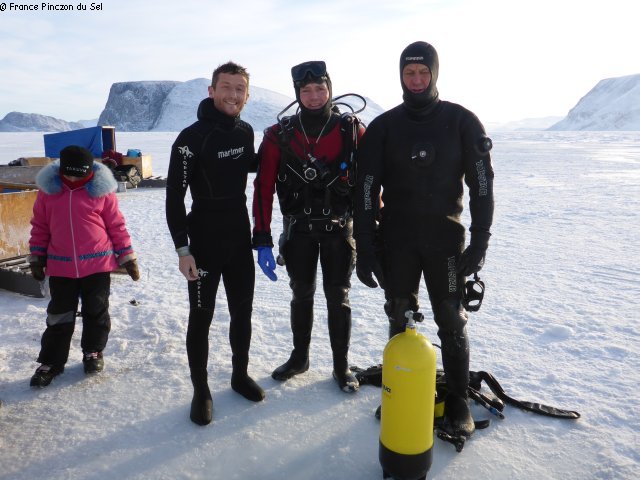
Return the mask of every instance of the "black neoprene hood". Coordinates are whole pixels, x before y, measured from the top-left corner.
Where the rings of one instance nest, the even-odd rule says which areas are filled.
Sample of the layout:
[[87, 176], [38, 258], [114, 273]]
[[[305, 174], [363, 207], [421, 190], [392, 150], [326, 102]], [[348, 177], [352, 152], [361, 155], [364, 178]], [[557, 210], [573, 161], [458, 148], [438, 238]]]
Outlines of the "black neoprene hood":
[[[433, 46], [423, 41], [417, 41], [407, 46], [403, 51], [400, 57], [399, 71], [404, 102], [410, 106], [418, 108], [423, 107], [435, 102], [438, 98], [438, 91], [436, 85], [438, 76], [439, 66], [438, 54]], [[419, 94], [416, 94], [407, 89], [403, 81], [403, 70], [406, 65], [413, 63], [421, 64], [429, 67], [431, 74], [431, 81], [426, 91]]]

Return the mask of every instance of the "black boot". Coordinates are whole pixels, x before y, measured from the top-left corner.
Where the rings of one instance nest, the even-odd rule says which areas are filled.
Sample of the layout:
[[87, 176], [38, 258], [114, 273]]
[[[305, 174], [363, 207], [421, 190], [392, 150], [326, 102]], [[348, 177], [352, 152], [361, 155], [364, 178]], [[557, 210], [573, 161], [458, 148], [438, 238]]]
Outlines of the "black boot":
[[192, 382], [194, 390], [190, 413], [190, 417], [193, 422], [199, 425], [208, 425], [212, 420], [212, 413], [213, 409], [212, 398], [207, 381], [208, 375], [207, 371], [208, 359], [208, 331], [214, 312], [201, 309], [193, 309], [190, 313], [187, 331], [186, 343], [188, 360]]
[[191, 421], [199, 425], [208, 425], [212, 420], [213, 405], [212, 398], [208, 385], [206, 381], [192, 381], [194, 386], [194, 394], [191, 404], [190, 417]]
[[439, 331], [442, 347], [441, 353], [448, 395], [445, 397], [444, 424], [451, 435], [461, 435], [468, 437], [474, 433], [475, 429], [474, 421], [469, 408], [468, 401], [469, 373], [469, 345], [465, 327], [460, 330], [448, 332]]
[[104, 368], [104, 361], [102, 352], [85, 352], [83, 355], [83, 364], [84, 372], [88, 374], [101, 372]]
[[308, 353], [305, 355], [298, 352], [294, 349], [291, 354], [289, 359], [283, 364], [276, 368], [272, 373], [272, 378], [279, 381], [285, 381], [296, 375], [306, 372], [309, 368], [309, 364]]
[[64, 366], [59, 366], [53, 365], [41, 364], [36, 370], [30, 381], [30, 386], [35, 387], [44, 387], [49, 385], [52, 381], [54, 377], [61, 374], [64, 370]]
[[333, 377], [337, 382], [340, 389], [348, 393], [355, 392], [359, 390], [359, 383], [357, 379], [349, 367], [345, 365], [344, 367], [337, 365], [335, 361], [334, 362]]
[[348, 362], [348, 351], [350, 342], [351, 326], [351, 312], [349, 306], [344, 304], [336, 306], [330, 306], [328, 310], [328, 320], [329, 334], [332, 351], [333, 361], [333, 377], [339, 385], [340, 389], [346, 392], [356, 392], [359, 388], [359, 382], [349, 367]]
[[460, 395], [454, 392], [449, 392], [445, 398], [444, 419], [444, 427], [447, 432], [453, 435], [461, 435], [465, 437], [469, 437], [475, 432], [475, 424], [468, 405], [468, 397]]
[[243, 396], [250, 401], [257, 402], [264, 400], [265, 396], [265, 391], [247, 374], [248, 360], [248, 355], [233, 355], [232, 359], [233, 369], [231, 380], [231, 385], [232, 389]]
[[309, 302], [299, 302], [292, 301], [291, 306], [291, 327], [293, 335], [293, 342], [294, 348], [288, 360], [273, 371], [272, 378], [280, 381], [284, 381], [296, 375], [306, 372], [309, 368], [309, 350], [313, 321], [313, 304]]

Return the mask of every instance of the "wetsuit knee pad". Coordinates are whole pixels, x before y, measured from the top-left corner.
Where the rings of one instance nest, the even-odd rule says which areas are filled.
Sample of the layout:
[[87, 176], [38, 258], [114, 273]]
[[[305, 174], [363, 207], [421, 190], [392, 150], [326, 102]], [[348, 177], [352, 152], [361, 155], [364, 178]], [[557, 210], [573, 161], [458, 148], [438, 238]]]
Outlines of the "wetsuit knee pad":
[[385, 305], [385, 309], [389, 314], [390, 320], [392, 320], [399, 324], [405, 325], [406, 321], [405, 315], [406, 311], [410, 310], [410, 300], [407, 298], [393, 298], [388, 301], [389, 305]]
[[209, 325], [211, 322], [213, 317], [214, 311], [213, 309], [203, 308], [194, 308], [189, 311], [189, 315], [188, 319], [190, 326], [191, 324], [195, 325], [202, 324]]
[[314, 296], [315, 292], [315, 284], [309, 284], [293, 281], [289, 282], [293, 293], [293, 302], [298, 302], [313, 301]]
[[450, 369], [452, 365], [468, 365], [469, 349], [469, 344], [466, 326], [468, 316], [461, 304], [459, 300], [447, 299], [440, 303], [434, 310], [435, 319], [439, 328], [437, 334], [441, 341], [441, 347], [443, 362], [445, 366], [445, 371]]
[[348, 296], [349, 288], [345, 287], [326, 287], [324, 290], [326, 299], [328, 305], [343, 306], [349, 306], [349, 301]]
[[434, 319], [440, 330], [444, 332], [458, 332], [464, 330], [468, 320], [468, 316], [459, 299], [446, 299], [438, 304], [434, 309]]
[[407, 319], [404, 314], [409, 310], [415, 311], [418, 307], [414, 306], [409, 298], [388, 298], [384, 307], [388, 317], [389, 323], [389, 336], [390, 338], [396, 334], [404, 331], [407, 321]]

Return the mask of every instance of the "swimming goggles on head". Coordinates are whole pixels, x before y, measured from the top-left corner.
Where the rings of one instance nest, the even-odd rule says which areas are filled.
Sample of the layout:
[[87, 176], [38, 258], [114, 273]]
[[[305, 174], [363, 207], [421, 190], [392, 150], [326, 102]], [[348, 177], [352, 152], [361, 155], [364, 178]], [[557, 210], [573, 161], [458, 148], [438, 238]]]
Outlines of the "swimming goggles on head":
[[327, 77], [326, 63], [323, 61], [309, 61], [297, 65], [291, 68], [291, 72], [292, 78], [294, 82], [302, 82], [308, 76], [315, 78]]

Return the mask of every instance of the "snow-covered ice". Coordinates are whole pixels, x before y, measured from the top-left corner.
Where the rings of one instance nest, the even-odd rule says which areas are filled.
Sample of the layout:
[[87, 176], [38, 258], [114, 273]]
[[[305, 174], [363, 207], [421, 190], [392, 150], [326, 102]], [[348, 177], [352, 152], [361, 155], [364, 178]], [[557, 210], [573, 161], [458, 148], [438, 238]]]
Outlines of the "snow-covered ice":
[[[227, 335], [229, 317], [222, 287], [210, 335], [210, 382], [214, 398], [214, 422], [201, 428], [188, 421], [191, 392], [185, 348], [187, 304], [186, 283], [177, 268], [177, 259], [164, 221], [164, 189], [140, 189], [118, 194], [140, 261], [142, 279], [136, 283], [123, 276], [114, 277], [111, 299], [112, 331], [105, 355], [105, 372], [87, 378], [82, 371], [78, 323], [66, 372], [45, 389], [29, 388], [45, 320], [47, 301], [0, 291], [0, 480], [61, 479], [382, 479], [378, 458], [379, 424], [372, 415], [380, 399], [380, 389], [365, 385], [355, 396], [342, 393], [331, 378], [331, 361], [323, 294], [317, 293], [310, 371], [283, 384], [271, 379], [270, 374], [290, 353], [289, 308], [290, 293], [285, 270], [278, 268], [279, 281], [272, 283], [257, 269], [250, 372], [266, 391], [266, 401], [255, 405], [230, 390], [231, 358]], [[482, 278], [487, 284], [484, 306], [469, 319], [473, 369], [492, 372], [511, 396], [581, 412], [578, 421], [551, 419], [506, 406], [504, 421], [491, 416], [491, 426], [475, 434], [460, 453], [436, 438], [430, 479], [634, 479], [639, 477], [640, 347], [638, 339], [640, 195], [640, 132], [518, 132], [493, 135], [496, 207], [492, 241]], [[380, 362], [387, 335], [382, 292], [364, 287], [353, 275], [351, 298], [353, 317], [351, 363], [365, 367]], [[137, 148], [153, 156], [154, 175], [167, 174], [169, 148], [176, 133], [117, 133], [118, 151]], [[42, 156], [43, 144], [40, 133], [1, 133], [0, 164], [21, 156]], [[421, 301], [427, 319], [418, 329], [437, 343], [436, 331], [423, 289]], [[474, 405], [476, 418], [490, 418], [487, 411]], [[273, 233], [278, 234], [279, 219], [276, 214]]]

